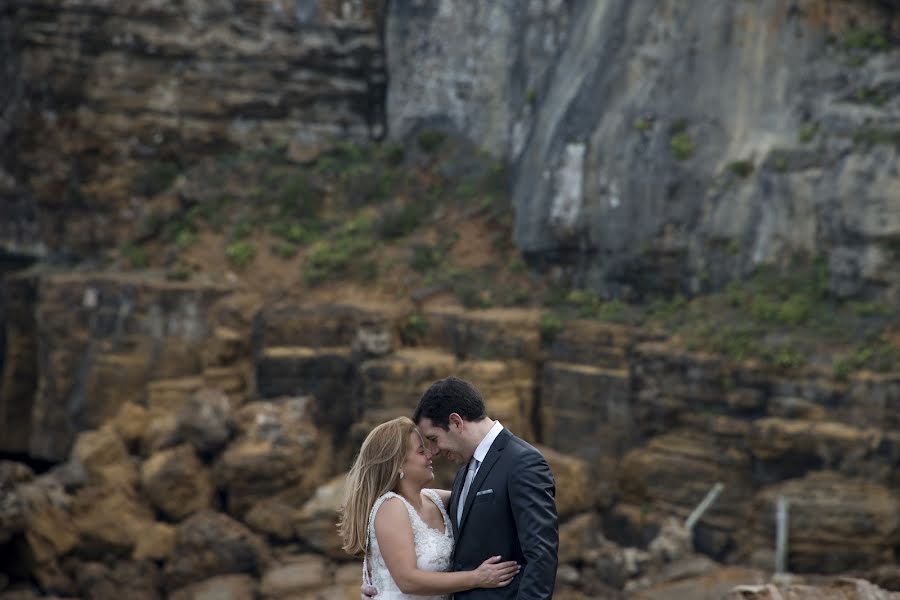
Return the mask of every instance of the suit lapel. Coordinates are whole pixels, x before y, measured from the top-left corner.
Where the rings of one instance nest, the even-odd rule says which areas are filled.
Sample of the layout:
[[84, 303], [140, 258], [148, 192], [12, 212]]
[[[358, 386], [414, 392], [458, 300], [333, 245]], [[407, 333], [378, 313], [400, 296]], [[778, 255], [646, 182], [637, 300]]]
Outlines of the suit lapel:
[[469, 490], [468, 496], [465, 500], [465, 504], [459, 526], [459, 530], [464, 526], [477, 492], [487, 477], [499, 458], [511, 434], [508, 430], [504, 428], [494, 441], [485, 458], [480, 466]]

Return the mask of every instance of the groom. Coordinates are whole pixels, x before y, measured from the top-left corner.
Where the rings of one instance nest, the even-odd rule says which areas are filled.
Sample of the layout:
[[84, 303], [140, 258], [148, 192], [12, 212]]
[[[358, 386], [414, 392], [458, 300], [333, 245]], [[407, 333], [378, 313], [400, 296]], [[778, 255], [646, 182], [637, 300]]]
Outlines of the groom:
[[[495, 599], [548, 600], [552, 598], [557, 567], [558, 531], [554, 481], [547, 462], [539, 451], [487, 416], [483, 399], [477, 389], [469, 382], [452, 376], [433, 383], [421, 398], [413, 418], [424, 436], [432, 444], [432, 451], [461, 465], [453, 485], [448, 510], [453, 528], [455, 547], [450, 568], [456, 571], [476, 569], [487, 557], [498, 555], [504, 560], [516, 560], [523, 568], [509, 586], [495, 589], [476, 589], [455, 593], [455, 600], [486, 600]], [[364, 585], [362, 598], [374, 598], [375, 589]]]

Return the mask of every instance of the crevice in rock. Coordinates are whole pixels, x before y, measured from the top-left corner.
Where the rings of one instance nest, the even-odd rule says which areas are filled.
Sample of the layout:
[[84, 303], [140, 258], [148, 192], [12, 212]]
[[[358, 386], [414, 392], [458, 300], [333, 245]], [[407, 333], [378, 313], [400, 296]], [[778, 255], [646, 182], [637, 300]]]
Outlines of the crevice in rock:
[[[27, 465], [35, 474], [39, 475], [49, 471], [59, 463], [53, 461], [37, 458], [25, 453], [11, 452], [0, 452], [0, 461], [11, 461], [21, 463]], [[0, 565], [5, 563], [0, 555]]]

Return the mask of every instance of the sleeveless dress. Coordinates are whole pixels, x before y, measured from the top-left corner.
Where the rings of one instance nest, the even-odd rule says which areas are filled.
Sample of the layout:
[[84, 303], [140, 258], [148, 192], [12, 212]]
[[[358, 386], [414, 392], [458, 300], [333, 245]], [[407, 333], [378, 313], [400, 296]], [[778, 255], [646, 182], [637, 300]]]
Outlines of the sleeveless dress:
[[[437, 505], [443, 517], [445, 532], [441, 532], [428, 526], [408, 501], [394, 492], [389, 492], [379, 497], [374, 504], [369, 516], [368, 525], [368, 536], [371, 549], [371, 560], [364, 561], [363, 570], [365, 579], [377, 588], [376, 600], [448, 600], [450, 595], [423, 596], [403, 594], [391, 576], [385, 563], [379, 547], [374, 527], [375, 515], [386, 500], [396, 497], [402, 501], [408, 512], [413, 532], [418, 569], [429, 571], [448, 571], [454, 544], [452, 529], [449, 517], [437, 492], [432, 489], [424, 489], [423, 493]], [[371, 568], [371, 580], [368, 576]]]

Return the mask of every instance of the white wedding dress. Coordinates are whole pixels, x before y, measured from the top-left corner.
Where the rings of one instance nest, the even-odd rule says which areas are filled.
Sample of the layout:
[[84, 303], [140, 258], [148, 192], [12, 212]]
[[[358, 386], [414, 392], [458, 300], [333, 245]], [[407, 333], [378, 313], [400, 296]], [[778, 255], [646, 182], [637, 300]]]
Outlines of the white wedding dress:
[[374, 528], [375, 516], [383, 503], [390, 498], [399, 498], [406, 507], [414, 535], [415, 549], [418, 569], [430, 571], [448, 571], [454, 544], [451, 525], [449, 517], [437, 492], [432, 489], [426, 489], [422, 492], [437, 505], [443, 517], [445, 532], [439, 531], [427, 525], [408, 501], [394, 492], [388, 492], [377, 499], [369, 515], [368, 528], [371, 551], [371, 560], [364, 563], [364, 579], [368, 578], [367, 567], [371, 570], [371, 583], [377, 590], [376, 600], [448, 600], [451, 595], [418, 596], [403, 593], [392, 578], [381, 554]]

